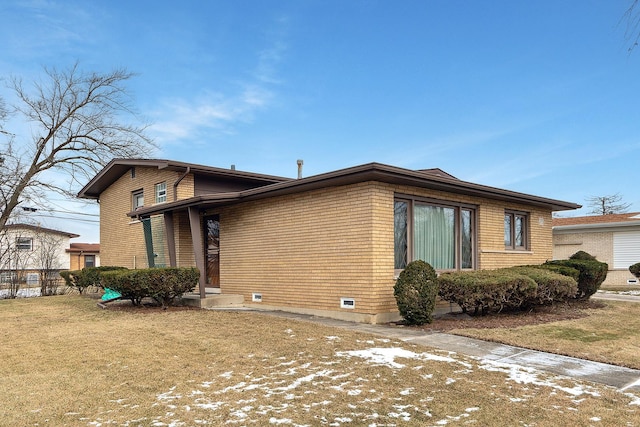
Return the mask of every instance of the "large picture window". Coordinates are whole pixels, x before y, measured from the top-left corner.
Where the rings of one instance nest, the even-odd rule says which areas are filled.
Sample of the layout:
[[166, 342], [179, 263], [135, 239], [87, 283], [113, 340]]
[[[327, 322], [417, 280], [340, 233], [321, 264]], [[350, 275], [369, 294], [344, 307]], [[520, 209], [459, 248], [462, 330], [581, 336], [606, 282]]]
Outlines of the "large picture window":
[[395, 269], [404, 269], [409, 261], [420, 259], [428, 263], [438, 270], [450, 270], [473, 269], [475, 254], [474, 246], [475, 238], [475, 209], [471, 206], [407, 199], [396, 199], [394, 213], [394, 257]]

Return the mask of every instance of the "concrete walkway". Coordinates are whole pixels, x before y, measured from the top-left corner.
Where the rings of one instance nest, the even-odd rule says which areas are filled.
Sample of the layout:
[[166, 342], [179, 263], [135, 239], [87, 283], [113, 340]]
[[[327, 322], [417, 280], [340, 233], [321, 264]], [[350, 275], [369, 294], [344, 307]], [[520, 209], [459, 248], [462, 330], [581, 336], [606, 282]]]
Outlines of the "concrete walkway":
[[[611, 386], [623, 391], [640, 392], [640, 370], [633, 369], [554, 354], [443, 333], [418, 331], [414, 329], [396, 326], [363, 324], [307, 315], [275, 311], [260, 311], [262, 313], [287, 318], [318, 323], [325, 325], [373, 334], [425, 346], [467, 355], [485, 360], [507, 363], [569, 377]], [[633, 297], [635, 301], [640, 302], [640, 297]]]

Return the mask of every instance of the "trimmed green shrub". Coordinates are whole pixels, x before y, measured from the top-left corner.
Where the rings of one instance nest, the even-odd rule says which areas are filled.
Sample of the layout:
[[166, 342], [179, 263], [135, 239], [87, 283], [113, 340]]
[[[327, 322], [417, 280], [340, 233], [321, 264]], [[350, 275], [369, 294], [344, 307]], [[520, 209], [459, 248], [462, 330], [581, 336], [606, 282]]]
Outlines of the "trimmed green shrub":
[[596, 257], [584, 251], [580, 250], [569, 257], [569, 259], [576, 260], [585, 260], [592, 261], [596, 260]]
[[581, 273], [578, 269], [564, 265], [549, 264], [545, 264], [533, 266], [529, 266], [532, 267], [543, 269], [551, 271], [573, 278], [577, 282]]
[[536, 294], [529, 300], [524, 302], [523, 307], [539, 305], [549, 305], [555, 302], [564, 302], [572, 298], [576, 295], [578, 289], [577, 282], [574, 278], [537, 266], [518, 266], [505, 269], [529, 277], [535, 281], [537, 285]]
[[489, 270], [443, 273], [437, 279], [440, 297], [445, 300], [459, 305], [464, 313], [476, 315], [480, 314], [484, 315], [491, 311], [511, 310], [519, 307], [536, 297], [537, 286], [536, 282], [528, 276], [506, 269], [500, 270]]
[[629, 267], [629, 271], [636, 277], [640, 278], [640, 262], [635, 264], [634, 264]]
[[578, 291], [574, 299], [582, 300], [586, 300], [596, 293], [602, 283], [606, 278], [608, 270], [608, 264], [594, 260], [569, 259], [567, 260], [560, 260], [548, 261], [543, 265], [551, 265], [569, 267], [579, 271], [579, 275], [577, 280], [578, 284]]
[[65, 281], [66, 286], [77, 289], [80, 294], [83, 294], [86, 289], [91, 286], [101, 287], [101, 273], [107, 271], [122, 270], [126, 270], [126, 267], [110, 266], [101, 266], [99, 267], [86, 267], [81, 270], [65, 271], [61, 271], [60, 274]]
[[102, 274], [103, 286], [119, 292], [123, 298], [131, 300], [133, 305], [140, 305], [144, 298], [151, 297], [165, 308], [173, 304], [174, 300], [187, 292], [191, 292], [197, 286], [199, 278], [199, 271], [195, 268], [152, 268], [148, 269], [106, 272]]
[[435, 271], [431, 265], [421, 260], [417, 260], [408, 264], [400, 274], [394, 287], [394, 294], [398, 307], [400, 313], [407, 323], [419, 325], [432, 322], [436, 299], [438, 292], [436, 280], [437, 276]]

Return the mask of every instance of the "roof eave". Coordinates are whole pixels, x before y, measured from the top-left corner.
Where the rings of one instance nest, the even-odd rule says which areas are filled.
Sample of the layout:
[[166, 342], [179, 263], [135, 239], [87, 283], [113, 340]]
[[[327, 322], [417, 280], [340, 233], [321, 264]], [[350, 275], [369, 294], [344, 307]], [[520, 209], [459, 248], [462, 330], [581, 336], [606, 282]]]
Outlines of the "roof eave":
[[371, 163], [300, 179], [286, 181], [233, 193], [220, 193], [195, 197], [165, 204], [140, 209], [129, 213], [131, 217], [150, 215], [169, 210], [174, 210], [201, 205], [208, 207], [219, 205], [286, 195], [332, 186], [347, 185], [360, 182], [377, 181], [393, 184], [411, 186], [487, 198], [521, 204], [531, 205], [556, 211], [577, 209], [581, 207], [577, 204], [525, 194], [467, 182], [456, 179], [444, 177], [427, 176], [419, 171], [413, 171], [377, 163]]
[[627, 221], [625, 222], [599, 223], [582, 224], [560, 225], [553, 226], [552, 229], [555, 231], [581, 230], [585, 229], [587, 230], [600, 229], [616, 228], [635, 227], [640, 227], [640, 221]]
[[275, 182], [279, 182], [291, 180], [290, 178], [247, 172], [233, 169], [227, 169], [174, 161], [159, 159], [113, 159], [100, 171], [78, 192], [77, 197], [89, 199], [99, 199], [100, 194], [110, 185], [125, 173], [132, 167], [139, 166], [156, 167], [159, 169], [173, 169], [183, 171], [189, 169], [192, 173], [213, 175], [232, 179], [247, 180], [269, 184]]

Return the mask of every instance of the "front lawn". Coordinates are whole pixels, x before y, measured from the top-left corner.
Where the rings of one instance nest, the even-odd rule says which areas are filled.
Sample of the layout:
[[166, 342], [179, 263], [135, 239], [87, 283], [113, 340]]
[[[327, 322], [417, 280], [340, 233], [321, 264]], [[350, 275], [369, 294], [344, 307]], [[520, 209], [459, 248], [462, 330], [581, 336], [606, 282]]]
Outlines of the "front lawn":
[[[453, 329], [447, 332], [523, 347], [639, 369], [640, 367], [640, 303], [618, 302], [611, 301], [601, 302], [591, 301], [589, 308], [566, 307], [562, 305], [553, 308], [559, 317], [557, 321], [547, 322], [537, 322], [536, 316], [544, 317], [544, 311], [522, 315], [499, 314], [486, 319], [478, 318], [466, 320], [455, 329], [455, 322], [447, 322]], [[486, 323], [494, 319], [503, 319], [493, 327], [486, 327]], [[569, 319], [562, 320], [563, 314]]]
[[598, 385], [578, 382], [509, 365], [485, 362], [458, 355], [351, 331], [253, 313], [198, 310], [100, 310], [93, 299], [77, 296], [50, 297], [0, 301], [2, 375], [0, 379], [0, 425], [130, 426], [261, 425], [319, 426], [460, 425], [527, 425], [534, 426], [581, 425], [640, 425], [640, 397]]

